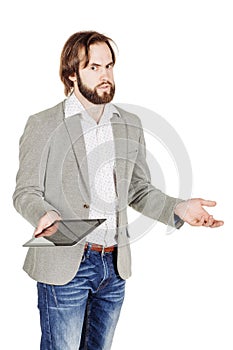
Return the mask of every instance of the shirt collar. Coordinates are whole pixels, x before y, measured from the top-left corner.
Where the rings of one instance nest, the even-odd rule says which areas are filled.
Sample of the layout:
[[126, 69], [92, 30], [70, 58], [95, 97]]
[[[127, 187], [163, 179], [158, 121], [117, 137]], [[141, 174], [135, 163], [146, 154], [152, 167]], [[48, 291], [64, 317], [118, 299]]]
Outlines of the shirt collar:
[[[81, 114], [85, 120], [90, 120], [90, 118], [92, 119], [87, 112], [84, 107], [78, 99], [74, 93], [72, 93], [65, 101], [65, 118], [67, 118], [77, 114]], [[109, 103], [105, 104], [103, 115], [102, 114], [101, 120], [106, 121], [110, 119], [113, 115], [113, 114], [117, 114], [118, 117], [120, 117], [120, 114], [118, 110], [113, 104]]]

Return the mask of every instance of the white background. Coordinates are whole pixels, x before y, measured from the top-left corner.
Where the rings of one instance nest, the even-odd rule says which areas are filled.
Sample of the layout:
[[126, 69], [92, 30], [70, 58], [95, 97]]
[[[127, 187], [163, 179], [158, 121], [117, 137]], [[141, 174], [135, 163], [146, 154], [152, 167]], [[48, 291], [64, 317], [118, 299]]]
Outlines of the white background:
[[[128, 280], [125, 302], [114, 340], [113, 350], [120, 349], [197, 350], [233, 350], [233, 295], [232, 272], [233, 263], [232, 212], [232, 129], [233, 57], [232, 41], [233, 27], [231, 1], [200, 0], [123, 1], [50, 1], [10, 0], [1, 5], [1, 139], [1, 310], [1, 332], [0, 347], [6, 349], [39, 349], [40, 335], [35, 283], [21, 269], [26, 251], [20, 246], [32, 235], [32, 227], [13, 210], [11, 197], [14, 190], [18, 161], [18, 142], [28, 116], [58, 103], [64, 98], [62, 85], [58, 76], [60, 52], [67, 38], [78, 30], [96, 30], [106, 34], [114, 39], [119, 49], [115, 73], [117, 90], [114, 102], [136, 104], [149, 108], [165, 118], [176, 130], [182, 139], [191, 159], [194, 179], [192, 196], [215, 200], [219, 203], [211, 212], [218, 218], [225, 219], [225, 226], [219, 229], [193, 228], [187, 225], [170, 235], [166, 235], [166, 229], [161, 223], [132, 245], [133, 263], [133, 277]], [[176, 192], [168, 169], [166, 174], [170, 196]]]

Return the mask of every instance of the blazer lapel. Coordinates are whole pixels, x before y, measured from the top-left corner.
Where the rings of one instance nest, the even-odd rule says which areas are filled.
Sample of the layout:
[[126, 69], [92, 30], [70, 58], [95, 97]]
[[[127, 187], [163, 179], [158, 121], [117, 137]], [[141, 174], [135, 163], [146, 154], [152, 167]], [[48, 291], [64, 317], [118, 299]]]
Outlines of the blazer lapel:
[[119, 205], [119, 212], [125, 208], [127, 202], [127, 198], [125, 198], [125, 187], [127, 184], [127, 157], [128, 141], [128, 137], [127, 126], [123, 118], [114, 113], [111, 119], [115, 148], [115, 160], [116, 168], [115, 166], [116, 176], [116, 189], [118, 197]]
[[65, 126], [70, 139], [72, 148], [75, 158], [77, 165], [78, 170], [82, 187], [82, 191], [85, 191], [84, 196], [85, 194], [85, 198], [90, 199], [89, 180], [88, 171], [87, 158], [84, 137], [79, 114], [77, 114], [64, 120]]

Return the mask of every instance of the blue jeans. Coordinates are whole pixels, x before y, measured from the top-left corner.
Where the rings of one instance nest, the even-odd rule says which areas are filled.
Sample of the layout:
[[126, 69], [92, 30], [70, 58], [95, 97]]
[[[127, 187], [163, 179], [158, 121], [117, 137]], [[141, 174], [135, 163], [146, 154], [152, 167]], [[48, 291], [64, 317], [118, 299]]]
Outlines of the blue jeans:
[[40, 311], [40, 317], [42, 334], [40, 350], [110, 350], [114, 333], [120, 313], [124, 298], [125, 286], [125, 281], [121, 279], [117, 271], [116, 266], [117, 252], [103, 254], [95, 251], [91, 251], [89, 246], [84, 253], [82, 262], [78, 271], [74, 279], [65, 285], [50, 285], [38, 282], [37, 286], [38, 290], [38, 307]]

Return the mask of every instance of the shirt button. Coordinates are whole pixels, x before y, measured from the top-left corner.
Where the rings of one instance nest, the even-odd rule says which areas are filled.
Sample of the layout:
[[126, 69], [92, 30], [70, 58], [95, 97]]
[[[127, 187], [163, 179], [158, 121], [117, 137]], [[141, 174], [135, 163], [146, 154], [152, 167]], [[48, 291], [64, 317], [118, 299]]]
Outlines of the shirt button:
[[88, 209], [89, 207], [89, 205], [85, 203], [83, 206], [84, 208]]

